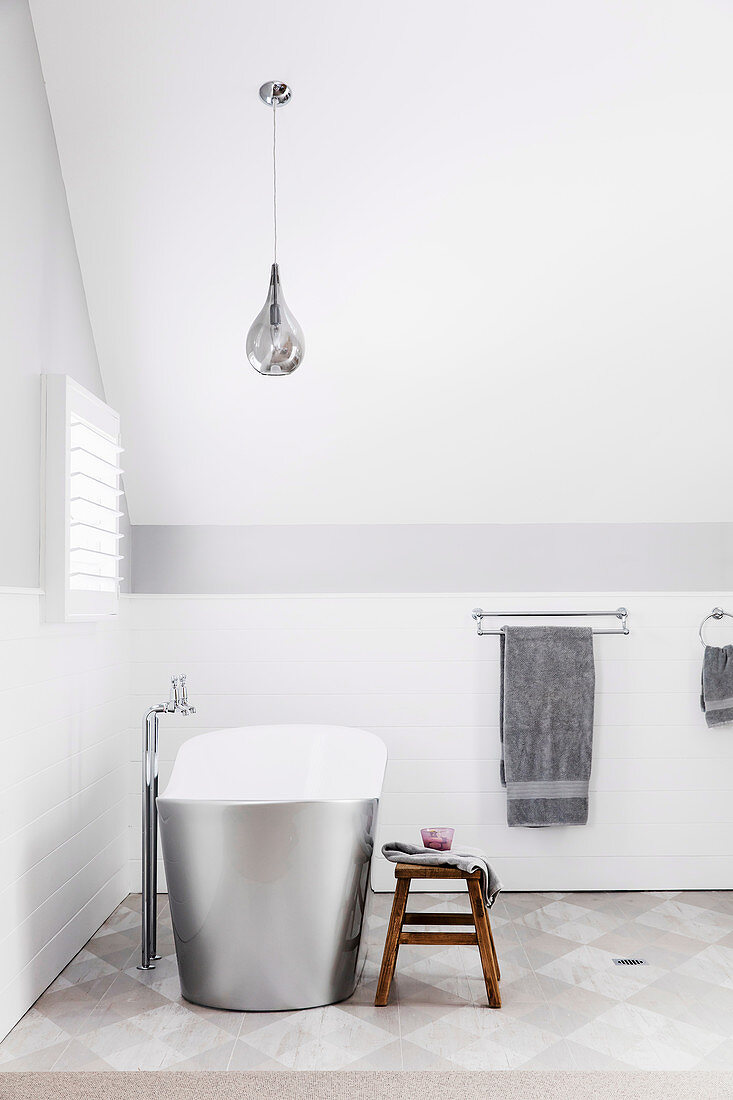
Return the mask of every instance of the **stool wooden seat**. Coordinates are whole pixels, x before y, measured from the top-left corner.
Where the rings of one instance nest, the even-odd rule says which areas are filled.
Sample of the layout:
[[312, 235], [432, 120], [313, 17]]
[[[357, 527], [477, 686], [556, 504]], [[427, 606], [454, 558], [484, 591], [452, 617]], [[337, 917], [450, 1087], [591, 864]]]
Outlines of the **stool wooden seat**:
[[[397, 863], [395, 867], [396, 887], [375, 999], [375, 1006], [385, 1006], [388, 1000], [400, 944], [435, 945], [473, 945], [478, 946], [490, 1008], [501, 1008], [499, 987], [500, 971], [491, 929], [482, 893], [480, 871], [467, 873], [451, 867], [425, 866]], [[466, 881], [472, 913], [406, 913], [410, 884], [413, 879], [462, 879]], [[449, 931], [419, 932], [403, 931], [406, 925], [467, 925], [475, 927], [473, 932], [453, 932]]]

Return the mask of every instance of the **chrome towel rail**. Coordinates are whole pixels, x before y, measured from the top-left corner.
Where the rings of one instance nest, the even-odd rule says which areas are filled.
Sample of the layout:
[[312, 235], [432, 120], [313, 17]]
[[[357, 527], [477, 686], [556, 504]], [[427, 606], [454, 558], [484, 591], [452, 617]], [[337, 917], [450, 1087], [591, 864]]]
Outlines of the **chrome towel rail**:
[[482, 622], [483, 618], [536, 617], [586, 617], [613, 616], [619, 620], [621, 624], [620, 628], [600, 629], [593, 629], [592, 634], [621, 634], [626, 635], [630, 633], [627, 621], [628, 617], [628, 610], [624, 607], [620, 607], [614, 610], [590, 611], [485, 611], [479, 607], [472, 610], [472, 618], [476, 621], [478, 635], [493, 635], [498, 636], [503, 633], [503, 629], [489, 630], [482, 629]]

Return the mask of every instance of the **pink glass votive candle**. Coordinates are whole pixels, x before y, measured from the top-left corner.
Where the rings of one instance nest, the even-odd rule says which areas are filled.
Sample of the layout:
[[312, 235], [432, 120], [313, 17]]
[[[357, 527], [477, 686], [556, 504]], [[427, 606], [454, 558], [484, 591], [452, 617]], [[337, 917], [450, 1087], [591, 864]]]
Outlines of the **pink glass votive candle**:
[[447, 827], [421, 828], [421, 835], [424, 847], [431, 848], [440, 851], [447, 851], [451, 849], [452, 842], [455, 829]]

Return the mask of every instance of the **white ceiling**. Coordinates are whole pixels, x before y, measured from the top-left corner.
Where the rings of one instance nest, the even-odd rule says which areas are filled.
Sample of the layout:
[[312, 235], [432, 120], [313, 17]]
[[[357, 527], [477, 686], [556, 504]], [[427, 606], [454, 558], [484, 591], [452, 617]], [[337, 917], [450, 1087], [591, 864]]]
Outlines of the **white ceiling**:
[[[374, 0], [360, 4], [334, 0], [124, 0], [30, 0], [107, 398], [123, 414], [129, 506], [133, 523], [432, 523], [733, 520], [730, 487], [732, 218], [733, 10], [727, 0], [462, 0]], [[292, 378], [262, 379], [245, 362], [244, 337], [265, 296], [271, 258], [271, 119], [256, 94], [265, 79], [287, 79], [295, 95], [279, 117], [280, 257], [284, 293], [307, 336], [305, 363]]]

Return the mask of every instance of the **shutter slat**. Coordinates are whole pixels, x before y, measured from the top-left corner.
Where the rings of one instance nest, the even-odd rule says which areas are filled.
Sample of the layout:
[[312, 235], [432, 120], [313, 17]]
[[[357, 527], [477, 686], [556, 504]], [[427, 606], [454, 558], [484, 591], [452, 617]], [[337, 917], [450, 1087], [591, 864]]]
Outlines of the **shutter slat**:
[[71, 453], [82, 453], [101, 463], [106, 466], [110, 467], [114, 472], [115, 476], [118, 476], [124, 472], [117, 463], [110, 462], [94, 452], [83, 446], [77, 445], [70, 448]]
[[75, 427], [80, 427], [92, 433], [101, 439], [118, 453], [123, 453], [125, 449], [118, 445], [117, 440], [107, 433], [86, 421], [78, 417], [72, 417], [71, 424], [72, 432]]
[[70, 504], [81, 502], [88, 505], [99, 508], [111, 513], [114, 516], [119, 517], [123, 515], [123, 512], [110, 507], [90, 498], [83, 496], [76, 496], [71, 498]]
[[118, 497], [123, 496], [123, 490], [120, 489], [89, 474], [84, 471], [72, 471], [70, 477], [74, 478], [83, 477], [98, 484], [111, 493], [113, 493]]
[[124, 578], [116, 575], [112, 576], [107, 576], [103, 574], [98, 574], [81, 571], [72, 571], [70, 574], [71, 578], [81, 576], [91, 578], [98, 580], [119, 584]]
[[124, 538], [124, 535], [113, 529], [109, 529], [99, 526], [76, 520], [72, 520], [70, 526], [73, 527], [83, 527], [90, 530], [113, 537], [117, 540]]
[[87, 547], [78, 546], [76, 547], [72, 547], [70, 551], [71, 554], [80, 553], [98, 555], [118, 561], [123, 560], [124, 556], [119, 554], [114, 554], [104, 551]]

